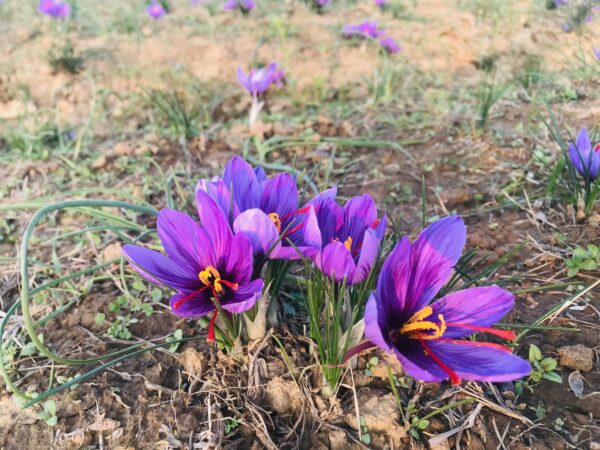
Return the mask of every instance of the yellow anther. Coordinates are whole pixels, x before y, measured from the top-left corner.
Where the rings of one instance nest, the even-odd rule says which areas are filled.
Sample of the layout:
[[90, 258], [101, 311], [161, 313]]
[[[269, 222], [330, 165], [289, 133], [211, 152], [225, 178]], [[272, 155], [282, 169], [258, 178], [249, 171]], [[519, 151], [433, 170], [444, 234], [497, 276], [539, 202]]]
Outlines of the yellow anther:
[[[212, 266], [207, 266], [204, 270], [199, 273], [199, 278], [202, 283], [208, 286], [214, 286], [216, 291], [220, 292], [217, 287], [219, 283], [220, 279], [220, 275], [217, 269]], [[222, 290], [222, 286], [220, 289]]]
[[352, 243], [353, 241], [351, 236], [349, 236], [344, 243], [345, 247], [350, 251], [352, 250]]
[[279, 234], [281, 231], [281, 223], [280, 216], [276, 213], [270, 213], [268, 216], [273, 222], [276, 226], [276, 228]]
[[[424, 319], [428, 318], [433, 312], [432, 306], [427, 306], [414, 314], [400, 330], [400, 334], [408, 334], [411, 338], [428, 340], [432, 339], [436, 339], [442, 336], [445, 332], [447, 327], [444, 318], [442, 314], [438, 314], [439, 324]], [[433, 331], [433, 334], [425, 333], [427, 331]]]

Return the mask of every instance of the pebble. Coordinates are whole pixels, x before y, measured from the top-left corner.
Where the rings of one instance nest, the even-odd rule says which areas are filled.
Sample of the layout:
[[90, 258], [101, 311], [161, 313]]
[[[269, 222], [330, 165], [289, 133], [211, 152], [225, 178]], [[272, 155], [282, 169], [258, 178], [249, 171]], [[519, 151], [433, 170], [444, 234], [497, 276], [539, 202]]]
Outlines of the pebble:
[[591, 371], [593, 367], [593, 362], [594, 354], [593, 350], [580, 344], [572, 346], [566, 346], [558, 348], [557, 351], [560, 356], [560, 365], [576, 370], [587, 372]]

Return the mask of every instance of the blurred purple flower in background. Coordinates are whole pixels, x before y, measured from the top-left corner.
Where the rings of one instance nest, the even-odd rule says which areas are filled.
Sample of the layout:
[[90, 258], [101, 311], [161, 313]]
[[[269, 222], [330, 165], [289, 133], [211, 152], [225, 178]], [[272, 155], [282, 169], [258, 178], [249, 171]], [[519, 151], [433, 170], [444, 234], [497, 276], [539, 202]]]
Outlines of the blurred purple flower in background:
[[554, 3], [555, 7], [559, 7], [567, 4], [567, 0], [554, 0]]
[[593, 48], [593, 51], [595, 56], [598, 61], [600, 61], [600, 49], [596, 48]]
[[249, 126], [252, 126], [256, 121], [261, 110], [264, 105], [264, 101], [259, 101], [259, 95], [265, 93], [274, 83], [278, 86], [282, 86], [285, 73], [282, 69], [278, 68], [277, 63], [271, 63], [269, 66], [259, 69], [254, 68], [246, 75], [242, 68], [238, 66], [237, 73], [238, 82], [252, 95], [252, 104], [249, 113]]
[[387, 52], [391, 54], [398, 53], [401, 49], [401, 48], [396, 41], [392, 38], [388, 36], [384, 36], [384, 37], [379, 40], [379, 41], [381, 45]]
[[365, 20], [364, 22], [356, 24], [348, 24], [343, 26], [342, 33], [345, 38], [372, 39], [378, 39], [381, 47], [391, 54], [398, 53], [401, 49], [397, 42], [391, 37], [385, 34], [383, 30], [378, 28], [376, 22], [374, 21]]
[[579, 173], [583, 176], [586, 181], [592, 181], [596, 179], [600, 171], [600, 145], [598, 145], [594, 148], [589, 136], [587, 129], [583, 128], [580, 132], [575, 143], [571, 142], [569, 145], [569, 154], [571, 162]]
[[146, 8], [145, 10], [148, 15], [155, 20], [157, 20], [166, 15], [166, 11], [162, 4], [157, 0], [153, 0]]
[[425, 229], [412, 244], [407, 236], [401, 240], [387, 258], [380, 272], [376, 290], [371, 294], [365, 310], [365, 335], [371, 344], [397, 356], [407, 374], [416, 379], [431, 382], [437, 382], [448, 379], [454, 384], [460, 383], [460, 379], [486, 381], [508, 381], [520, 378], [530, 373], [531, 367], [527, 361], [511, 353], [511, 349], [498, 344], [462, 339], [478, 332], [484, 332], [508, 339], [515, 339], [513, 331], [499, 330], [490, 328], [509, 312], [514, 304], [514, 295], [498, 286], [475, 287], [449, 293], [440, 299], [432, 301], [450, 277], [459, 259], [466, 240], [466, 228], [460, 216], [450, 216], [434, 223]]
[[48, 15], [55, 18], [63, 18], [69, 16], [71, 12], [71, 5], [67, 2], [55, 0], [40, 0], [38, 8], [39, 12], [43, 14]]
[[257, 96], [265, 92], [274, 84], [281, 86], [285, 74], [284, 70], [279, 68], [277, 63], [273, 62], [268, 66], [260, 69], [252, 68], [247, 76], [242, 68], [238, 66], [237, 73], [237, 78], [241, 85], [250, 93], [254, 96]]
[[223, 9], [227, 10], [231, 10], [240, 9], [243, 13], [247, 13], [255, 8], [256, 5], [254, 0], [227, 0], [223, 5]]
[[373, 21], [366, 20], [362, 22], [357, 24], [348, 24], [343, 26], [342, 30], [342, 34], [347, 38], [359, 37], [366, 38], [377, 38], [381, 35], [381, 31], [377, 27], [377, 23]]
[[375, 5], [383, 8], [383, 7], [387, 6], [387, 0], [374, 0]]

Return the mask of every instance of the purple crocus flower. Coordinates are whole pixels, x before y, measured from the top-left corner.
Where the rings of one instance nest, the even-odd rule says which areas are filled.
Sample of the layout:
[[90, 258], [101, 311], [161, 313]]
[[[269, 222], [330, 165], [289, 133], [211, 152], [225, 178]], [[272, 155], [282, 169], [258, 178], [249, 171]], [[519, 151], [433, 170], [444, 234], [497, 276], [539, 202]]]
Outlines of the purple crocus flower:
[[600, 144], [594, 148], [590, 139], [587, 129], [583, 128], [580, 132], [575, 143], [571, 142], [569, 145], [569, 155], [572, 163], [580, 174], [587, 180], [592, 181], [596, 179], [600, 171]]
[[256, 4], [255, 4], [254, 0], [227, 0], [223, 5], [223, 9], [228, 10], [232, 10], [239, 9], [243, 12], [246, 13], [250, 11], [255, 8]]
[[600, 63], [600, 49], [596, 48], [593, 48], [593, 49], [594, 54], [596, 58]]
[[252, 245], [249, 239], [243, 234], [234, 235], [222, 211], [209, 195], [199, 190], [196, 194], [200, 224], [189, 216], [176, 210], [164, 209], [159, 212], [157, 226], [159, 235], [167, 256], [159, 252], [132, 245], [126, 245], [123, 249], [124, 255], [137, 271], [151, 282], [168, 287], [178, 292], [171, 297], [170, 304], [174, 313], [182, 317], [201, 317], [213, 312], [208, 331], [208, 340], [214, 340], [214, 324], [220, 308], [230, 313], [242, 313], [252, 308], [262, 295], [263, 279], [251, 279], [253, 267]]
[[40, 0], [38, 8], [39, 12], [43, 14], [48, 15], [55, 18], [63, 18], [69, 16], [71, 12], [71, 7], [69, 3], [64, 1], [54, 0]]
[[382, 31], [377, 28], [377, 23], [374, 21], [365, 20], [364, 22], [356, 24], [348, 24], [343, 26], [342, 30], [342, 34], [347, 38], [359, 37], [366, 38], [371, 38], [375, 39], [382, 35]]
[[252, 68], [247, 76], [241, 67], [238, 67], [237, 72], [237, 78], [241, 85], [250, 93], [254, 96], [257, 96], [265, 92], [274, 84], [281, 85], [285, 74], [284, 70], [280, 69], [277, 63], [273, 62], [268, 66], [260, 69]]
[[269, 179], [261, 166], [254, 168], [240, 157], [235, 155], [225, 166], [222, 178], [216, 177], [211, 180], [202, 179], [198, 182], [197, 191], [206, 192], [219, 206], [234, 231], [245, 235], [251, 240], [254, 256], [281, 259], [299, 259], [307, 249], [307, 245], [313, 246], [314, 236], [318, 233], [316, 220], [314, 213], [310, 214], [309, 207], [299, 209], [299, 199], [296, 181], [292, 175], [283, 172]]
[[387, 0], [374, 0], [375, 5], [382, 8], [386, 6], [387, 6]]
[[153, 0], [145, 9], [146, 13], [152, 18], [155, 20], [157, 20], [161, 18], [165, 15], [166, 15], [166, 11], [162, 4], [157, 0]]
[[447, 281], [459, 259], [466, 240], [466, 228], [460, 216], [451, 216], [440, 220], [427, 227], [412, 244], [406, 236], [401, 240], [387, 258], [381, 270], [376, 290], [370, 295], [365, 312], [365, 335], [371, 344], [397, 356], [406, 372], [415, 379], [431, 382], [438, 382], [449, 378], [453, 384], [458, 384], [461, 379], [487, 381], [507, 381], [522, 377], [530, 373], [531, 367], [528, 362], [512, 354], [510, 349], [498, 344], [461, 339], [477, 332], [485, 332], [509, 339], [514, 339], [514, 332], [489, 328], [508, 313], [514, 304], [514, 295], [497, 286], [475, 287], [449, 293], [439, 300], [433, 301], [436, 295]]
[[335, 198], [338, 189], [334, 186], [313, 199], [307, 204], [315, 211], [318, 227], [316, 234], [312, 225], [308, 225], [309, 230], [306, 255], [312, 257], [315, 264], [323, 273], [339, 282], [345, 279], [347, 283], [353, 285], [366, 280], [378, 256], [380, 243], [384, 236], [387, 224], [387, 218], [385, 214], [381, 220], [377, 218], [377, 211], [372, 197], [368, 194], [351, 198], [343, 208], [336, 203]]
[[388, 36], [385, 36], [379, 39], [380, 46], [381, 45], [388, 53], [392, 54], [397, 53], [401, 50], [401, 48], [398, 44], [393, 38]]

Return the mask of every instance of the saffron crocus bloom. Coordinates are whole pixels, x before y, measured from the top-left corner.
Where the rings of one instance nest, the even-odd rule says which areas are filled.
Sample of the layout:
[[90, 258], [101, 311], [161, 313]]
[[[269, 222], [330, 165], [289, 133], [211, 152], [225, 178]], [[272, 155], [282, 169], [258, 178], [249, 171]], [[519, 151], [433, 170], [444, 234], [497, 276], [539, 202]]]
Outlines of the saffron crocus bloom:
[[126, 245], [123, 250], [124, 255], [138, 272], [151, 282], [169, 287], [178, 292], [170, 300], [171, 309], [176, 314], [183, 317], [202, 317], [212, 312], [208, 333], [208, 340], [214, 340], [214, 324], [220, 308], [230, 313], [242, 313], [252, 308], [261, 296], [263, 285], [262, 279], [251, 279], [253, 267], [252, 245], [245, 235], [233, 235], [225, 216], [219, 207], [205, 192], [200, 191], [196, 193], [200, 225], [189, 216], [176, 210], [164, 209], [159, 212], [157, 226], [159, 236], [167, 255], [155, 251], [132, 245]]
[[285, 75], [284, 71], [278, 67], [278, 64], [274, 62], [268, 66], [260, 69], [252, 68], [247, 76], [242, 68], [238, 66], [237, 73], [237, 78], [241, 85], [250, 93], [254, 96], [265, 93], [273, 84], [281, 85], [281, 82]]
[[250, 11], [256, 7], [254, 0], [227, 0], [223, 5], [223, 9], [228, 10], [232, 10], [239, 9], [243, 12], [246, 13]]
[[67, 2], [55, 0], [40, 0], [38, 8], [39, 12], [43, 14], [48, 15], [55, 18], [63, 18], [69, 16], [71, 12], [71, 5]]
[[216, 202], [236, 233], [243, 233], [250, 239], [255, 255], [261, 257], [266, 256], [279, 259], [299, 259], [305, 249], [305, 241], [312, 242], [316, 227], [316, 219], [308, 213], [308, 208], [299, 209], [298, 191], [296, 181], [292, 175], [283, 173], [268, 179], [262, 167], [254, 168], [240, 157], [235, 155], [225, 166], [222, 178], [216, 177], [211, 180], [199, 180], [196, 191], [203, 191]]
[[398, 53], [401, 49], [401, 48], [394, 39], [388, 36], [383, 36], [379, 41], [380, 45], [389, 53], [391, 54]]
[[461, 379], [485, 381], [506, 381], [520, 378], [530, 373], [531, 367], [528, 362], [512, 354], [510, 349], [498, 344], [461, 339], [477, 332], [485, 332], [509, 339], [515, 338], [513, 332], [489, 328], [508, 313], [514, 304], [514, 298], [511, 293], [496, 286], [469, 288], [448, 294], [438, 300], [433, 299], [449, 278], [461, 254], [466, 238], [466, 228], [460, 216], [452, 216], [440, 220], [426, 228], [413, 244], [404, 236], [387, 258], [380, 272], [377, 287], [370, 297], [365, 310], [365, 336], [375, 345], [397, 356], [406, 372], [415, 379], [431, 382], [438, 382], [449, 378], [453, 384], [459, 383]]
[[322, 193], [307, 204], [315, 211], [318, 227], [316, 236], [309, 219], [308, 247], [307, 256], [311, 256], [315, 264], [323, 273], [339, 282], [345, 279], [348, 284], [357, 284], [367, 279], [378, 256], [380, 243], [384, 236], [387, 224], [386, 215], [380, 221], [377, 217], [377, 211], [372, 197], [368, 194], [351, 198], [343, 208], [335, 202], [336, 188], [334, 187]]
[[375, 39], [382, 35], [382, 31], [377, 28], [377, 22], [367, 20], [363, 22], [358, 24], [348, 24], [343, 26], [342, 30], [342, 34], [347, 38], [359, 37], [366, 38], [371, 38]]
[[580, 174], [587, 180], [592, 181], [596, 179], [600, 171], [600, 144], [594, 148], [590, 139], [587, 129], [583, 128], [580, 132], [575, 143], [570, 142], [569, 149], [569, 155], [572, 163]]
[[153, 0], [146, 8], [145, 10], [148, 15], [155, 20], [157, 20], [166, 15], [166, 11], [162, 4], [157, 0]]
[[596, 48], [593, 48], [593, 51], [596, 59], [600, 62], [600, 49]]

